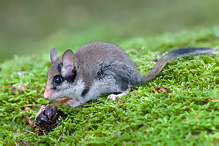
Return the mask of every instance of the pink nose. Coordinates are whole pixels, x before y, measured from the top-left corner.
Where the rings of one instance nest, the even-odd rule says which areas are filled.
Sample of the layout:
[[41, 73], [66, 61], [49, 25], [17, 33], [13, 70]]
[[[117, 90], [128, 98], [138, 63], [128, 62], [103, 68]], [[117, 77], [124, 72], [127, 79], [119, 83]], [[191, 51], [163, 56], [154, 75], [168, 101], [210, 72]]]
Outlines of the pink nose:
[[45, 98], [52, 100], [56, 98], [56, 97], [54, 93], [51, 89], [49, 90], [45, 89], [44, 95], [44, 99]]
[[47, 88], [44, 93], [44, 98], [51, 99], [53, 94], [52, 94], [51, 90], [47, 90]]
[[49, 96], [47, 92], [44, 92], [44, 98], [50, 99], [49, 98]]

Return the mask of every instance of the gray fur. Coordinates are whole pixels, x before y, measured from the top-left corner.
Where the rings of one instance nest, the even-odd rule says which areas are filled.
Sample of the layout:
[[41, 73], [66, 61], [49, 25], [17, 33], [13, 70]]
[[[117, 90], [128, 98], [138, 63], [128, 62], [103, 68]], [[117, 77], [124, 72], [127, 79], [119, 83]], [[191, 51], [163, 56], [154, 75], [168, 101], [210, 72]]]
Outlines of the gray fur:
[[76, 52], [75, 56], [77, 59], [77, 64], [80, 68], [83, 80], [88, 86], [92, 85], [92, 84], [95, 80], [99, 79], [98, 73], [101, 69], [102, 71], [102, 77], [113, 76], [117, 81], [119, 85], [119, 82], [126, 82], [130, 85], [137, 85], [142, 78], [138, 71], [136, 66], [126, 53], [120, 48], [117, 46], [109, 43], [101, 42], [94, 42], [86, 45], [80, 48], [79, 48], [78, 52]]
[[218, 51], [208, 48], [179, 48], [181, 49], [174, 50], [168, 53], [171, 58], [169, 59], [173, 60], [179, 57], [193, 56], [197, 55], [212, 54], [216, 54], [217, 52]]

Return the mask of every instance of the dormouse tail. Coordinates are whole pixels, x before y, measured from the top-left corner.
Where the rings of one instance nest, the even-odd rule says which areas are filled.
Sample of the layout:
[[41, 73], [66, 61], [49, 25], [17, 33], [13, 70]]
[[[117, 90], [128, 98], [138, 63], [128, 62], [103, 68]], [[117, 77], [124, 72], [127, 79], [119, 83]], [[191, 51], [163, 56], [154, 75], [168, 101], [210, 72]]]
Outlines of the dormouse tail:
[[157, 63], [148, 74], [143, 77], [144, 79], [144, 83], [154, 78], [163, 68], [166, 64], [168, 60], [173, 60], [179, 57], [193, 56], [197, 55], [210, 54], [216, 54], [217, 52], [216, 50], [208, 48], [179, 48], [181, 49], [177, 49], [170, 52], [161, 58], [159, 60]]

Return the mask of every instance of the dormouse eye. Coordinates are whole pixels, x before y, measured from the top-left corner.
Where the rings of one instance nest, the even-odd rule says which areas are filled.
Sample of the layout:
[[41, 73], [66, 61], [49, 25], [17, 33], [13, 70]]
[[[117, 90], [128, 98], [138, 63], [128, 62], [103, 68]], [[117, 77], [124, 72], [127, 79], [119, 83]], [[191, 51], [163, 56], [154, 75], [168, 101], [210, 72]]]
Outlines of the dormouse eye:
[[60, 85], [64, 80], [62, 76], [58, 75], [54, 77], [53, 82], [58, 85]]

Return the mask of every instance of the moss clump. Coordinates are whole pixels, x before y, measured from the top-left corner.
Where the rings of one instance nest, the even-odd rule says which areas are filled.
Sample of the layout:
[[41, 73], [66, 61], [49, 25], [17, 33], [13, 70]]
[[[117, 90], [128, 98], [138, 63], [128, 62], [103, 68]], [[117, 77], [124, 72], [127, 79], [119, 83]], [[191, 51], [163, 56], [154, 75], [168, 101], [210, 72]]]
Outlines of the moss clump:
[[[219, 113], [218, 109], [219, 91], [219, 62], [218, 55], [201, 56], [182, 58], [170, 62], [156, 78], [142, 86], [133, 88], [129, 94], [120, 98], [124, 105], [116, 101], [107, 100], [105, 95], [101, 96], [97, 101], [93, 101], [81, 106], [81, 108], [73, 109], [71, 107], [58, 105], [68, 115], [66, 119], [51, 132], [47, 135], [41, 136], [28, 132], [22, 130], [33, 130], [23, 119], [26, 114], [33, 120], [41, 106], [33, 106], [25, 109], [23, 105], [30, 104], [48, 104], [51, 102], [43, 98], [43, 93], [46, 82], [46, 76], [50, 63], [48, 53], [43, 55], [24, 57], [16, 57], [0, 65], [1, 69], [0, 74], [0, 112], [0, 143], [20, 143], [21, 139], [29, 144], [40, 143], [87, 143], [91, 144], [102, 143], [150, 144], [155, 143], [177, 144], [182, 143], [192, 144], [197, 143], [209, 145], [210, 143], [218, 144], [219, 130]], [[126, 50], [136, 64], [143, 75], [150, 71], [155, 63], [150, 62], [155, 58], [159, 58], [159, 53], [164, 53], [174, 48], [190, 46], [193, 47], [206, 47], [217, 48], [219, 39], [215, 32], [204, 28], [200, 28], [192, 32], [188, 31], [183, 31], [177, 34], [165, 34], [152, 39], [138, 38], [132, 40], [128, 40], [118, 45]], [[151, 87], [168, 87], [173, 93], [165, 93], [163, 92], [155, 93]], [[59, 138], [63, 131], [64, 131], [60, 142]], [[138, 95], [134, 94], [134, 89]], [[16, 90], [12, 91], [13, 86]]]

